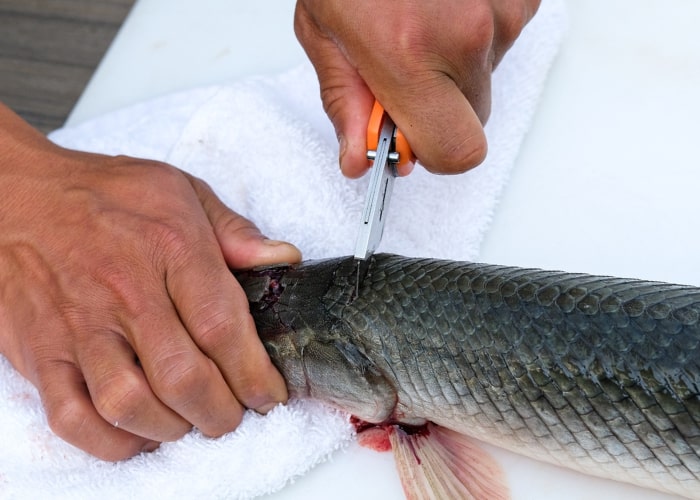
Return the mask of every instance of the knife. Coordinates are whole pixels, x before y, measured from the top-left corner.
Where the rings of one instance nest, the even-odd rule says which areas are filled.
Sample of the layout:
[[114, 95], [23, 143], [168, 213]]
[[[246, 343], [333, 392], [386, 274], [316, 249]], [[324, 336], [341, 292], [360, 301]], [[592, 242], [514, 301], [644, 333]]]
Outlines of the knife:
[[398, 174], [398, 167], [415, 163], [415, 157], [402, 133], [398, 130], [390, 116], [386, 112], [379, 102], [375, 100], [367, 130], [367, 158], [372, 163], [368, 190], [366, 197], [355, 248], [354, 256], [357, 266], [356, 296], [360, 295], [359, 290], [364, 265], [377, 249], [382, 237], [395, 178]]

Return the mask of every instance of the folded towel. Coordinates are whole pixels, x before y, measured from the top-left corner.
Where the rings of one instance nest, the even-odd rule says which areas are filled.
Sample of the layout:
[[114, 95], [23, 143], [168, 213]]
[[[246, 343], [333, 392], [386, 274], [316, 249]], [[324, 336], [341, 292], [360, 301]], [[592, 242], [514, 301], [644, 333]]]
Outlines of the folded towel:
[[[351, 254], [368, 180], [348, 181], [338, 171], [336, 138], [319, 102], [317, 78], [308, 64], [285, 74], [189, 91], [140, 104], [79, 126], [56, 131], [50, 138], [65, 147], [114, 154], [118, 153], [167, 161], [205, 179], [228, 205], [256, 222], [269, 237], [293, 241], [308, 258]], [[163, 444], [158, 451], [115, 464], [102, 462], [61, 441], [50, 432], [36, 391], [0, 356], [0, 427], [4, 433], [0, 458], [0, 498], [124, 498], [181, 497], [248, 498], [275, 491], [348, 444], [354, 437], [346, 416], [314, 402], [295, 401], [262, 417], [249, 411], [237, 431], [217, 439], [208, 439], [195, 430], [177, 442]], [[492, 115], [487, 130], [490, 152], [484, 165], [468, 174], [451, 178], [430, 175], [418, 167], [412, 175], [397, 180], [381, 251], [456, 259], [474, 259], [530, 123], [549, 68], [558, 49], [566, 23], [562, 0], [544, 0], [539, 12], [494, 74]]]

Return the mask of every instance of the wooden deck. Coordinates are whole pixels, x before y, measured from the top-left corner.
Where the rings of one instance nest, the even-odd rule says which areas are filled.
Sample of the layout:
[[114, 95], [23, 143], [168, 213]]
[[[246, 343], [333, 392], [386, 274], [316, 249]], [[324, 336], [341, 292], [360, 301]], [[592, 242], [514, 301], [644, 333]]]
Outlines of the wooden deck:
[[61, 127], [114, 37], [135, 0], [0, 0], [0, 100], [18, 113], [33, 125], [44, 132]]

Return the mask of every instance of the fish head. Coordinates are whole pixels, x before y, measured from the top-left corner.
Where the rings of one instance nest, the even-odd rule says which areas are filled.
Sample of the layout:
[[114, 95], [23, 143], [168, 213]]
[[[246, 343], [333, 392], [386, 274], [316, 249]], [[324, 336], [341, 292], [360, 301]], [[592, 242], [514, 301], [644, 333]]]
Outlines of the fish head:
[[[367, 358], [359, 347], [341, 335], [331, 326], [322, 338], [315, 332], [302, 331], [295, 339], [305, 382], [306, 396], [324, 401], [363, 420], [376, 423], [388, 420], [393, 413], [397, 402], [397, 390], [383, 372]], [[294, 388], [290, 388], [290, 393], [294, 393]]]
[[336, 278], [335, 266], [324, 266], [317, 263], [309, 270], [307, 266], [282, 266], [262, 268], [237, 274], [237, 278], [246, 292], [259, 335], [271, 359], [284, 377], [291, 397], [310, 398], [317, 399], [372, 423], [382, 422], [390, 418], [397, 403], [397, 390], [391, 379], [364, 354], [362, 346], [341, 318], [331, 313], [323, 300]]

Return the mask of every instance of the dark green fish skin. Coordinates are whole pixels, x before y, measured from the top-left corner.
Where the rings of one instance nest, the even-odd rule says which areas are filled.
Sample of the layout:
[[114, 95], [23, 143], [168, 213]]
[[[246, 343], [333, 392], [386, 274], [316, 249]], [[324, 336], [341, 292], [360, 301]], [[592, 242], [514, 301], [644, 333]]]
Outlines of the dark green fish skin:
[[402, 422], [418, 424], [427, 420], [512, 451], [594, 475], [607, 477], [692, 498], [700, 498], [700, 288], [679, 285], [471, 263], [409, 258], [383, 254], [372, 257], [357, 297], [355, 291], [355, 262], [348, 257], [245, 272], [237, 276], [247, 293], [261, 339], [285, 378], [292, 396], [318, 398], [370, 422]]

